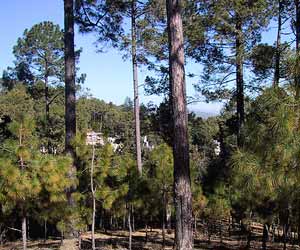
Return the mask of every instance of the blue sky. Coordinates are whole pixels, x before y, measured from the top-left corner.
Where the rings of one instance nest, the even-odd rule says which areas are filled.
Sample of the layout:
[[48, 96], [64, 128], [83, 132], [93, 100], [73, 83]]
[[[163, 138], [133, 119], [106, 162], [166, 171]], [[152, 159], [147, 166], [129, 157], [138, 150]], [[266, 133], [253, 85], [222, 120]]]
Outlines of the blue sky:
[[[75, 42], [78, 48], [82, 47], [83, 51], [81, 55], [79, 67], [81, 72], [87, 74], [85, 87], [89, 88], [92, 95], [108, 102], [111, 101], [117, 104], [122, 104], [127, 96], [132, 97], [132, 77], [130, 61], [123, 61], [121, 53], [114, 49], [107, 49], [107, 53], [96, 53], [96, 48], [94, 43], [97, 38], [93, 35], [83, 35], [76, 33]], [[12, 49], [18, 39], [26, 28], [30, 29], [33, 25], [43, 21], [51, 21], [63, 27], [63, 0], [12, 0], [8, 1], [3, 1], [0, 11], [0, 19], [2, 35], [0, 41], [0, 74], [8, 66], [12, 66], [14, 58], [12, 53]], [[191, 109], [200, 110], [204, 112], [216, 112], [220, 110], [221, 104], [213, 104], [199, 103], [189, 108]], [[187, 79], [187, 94], [191, 96], [195, 93], [192, 86], [196, 79]], [[141, 88], [141, 101], [145, 103], [150, 101], [159, 102], [160, 98], [152, 96], [150, 97], [143, 96], [143, 91]], [[200, 66], [192, 65], [187, 68], [187, 71], [191, 70], [198, 75], [201, 70]], [[139, 75], [140, 84], [144, 81], [147, 71], [143, 69]], [[273, 40], [273, 34], [266, 40]]]

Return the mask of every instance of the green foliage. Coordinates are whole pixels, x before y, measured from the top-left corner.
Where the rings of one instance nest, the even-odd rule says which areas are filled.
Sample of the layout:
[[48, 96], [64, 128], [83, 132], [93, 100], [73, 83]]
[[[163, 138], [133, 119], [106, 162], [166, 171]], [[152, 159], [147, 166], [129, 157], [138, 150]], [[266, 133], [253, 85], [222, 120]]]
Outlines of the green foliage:
[[0, 117], [8, 116], [13, 120], [19, 122], [24, 119], [25, 115], [29, 116], [33, 116], [34, 115], [33, 104], [34, 106], [34, 101], [27, 93], [25, 87], [21, 85], [17, 85], [14, 89], [6, 93], [0, 95]]
[[45, 76], [52, 77], [62, 80], [63, 76], [63, 71], [62, 71], [64, 59], [63, 58], [64, 49], [63, 38], [63, 33], [59, 26], [54, 24], [51, 22], [43, 22], [35, 25], [29, 30], [25, 30], [22, 38], [18, 38], [17, 44], [14, 48], [14, 54], [17, 61], [17, 66], [19, 62], [25, 62], [29, 66], [31, 71], [34, 72], [36, 79], [44, 80]]
[[[197, 13], [200, 17], [205, 28], [204, 36], [205, 40], [204, 45], [201, 43], [189, 48], [190, 53], [196, 60], [204, 63], [204, 67], [199, 84], [195, 85], [196, 89], [209, 100], [230, 99], [235, 91], [234, 85], [231, 83], [235, 81], [235, 70], [236, 64], [240, 59], [246, 68], [246, 62], [251, 54], [252, 49], [258, 44], [261, 39], [261, 33], [267, 26], [274, 14], [274, 1], [263, 0], [249, 1], [238, 0], [230, 1], [225, 1], [221, 0], [213, 3], [203, 2], [197, 2]], [[240, 48], [236, 48], [236, 39], [239, 38], [241, 44]], [[250, 90], [254, 90], [256, 86], [253, 84], [248, 86]], [[240, 30], [236, 29], [238, 21], [240, 24]]]
[[164, 143], [157, 146], [151, 151], [149, 159], [151, 165], [153, 169], [152, 170], [154, 173], [155, 178], [154, 181], [157, 181], [157, 185], [160, 186], [160, 189], [165, 189], [171, 192], [170, 187], [172, 186], [173, 180], [173, 155], [172, 150], [168, 145]]
[[44, 209], [56, 203], [61, 203], [65, 201], [65, 195], [64, 191], [73, 184], [68, 177], [68, 172], [71, 161], [69, 158], [65, 157], [41, 155], [36, 145], [35, 130], [34, 121], [23, 113], [24, 117], [16, 121], [11, 122], [9, 127], [13, 137], [5, 141], [1, 150], [0, 164], [1, 196], [1, 200], [4, 210], [15, 208], [20, 209], [20, 213], [28, 212], [33, 209], [39, 209], [40, 205]]
[[291, 193], [299, 191], [299, 177], [297, 169], [299, 162], [298, 158], [299, 152], [299, 137], [297, 127], [297, 117], [291, 108], [295, 103], [293, 98], [283, 89], [268, 89], [253, 102], [246, 127], [247, 137], [245, 147], [239, 151], [235, 152], [232, 157], [233, 170], [232, 183], [233, 200], [234, 204], [238, 204], [244, 210], [254, 211], [264, 219], [269, 219], [281, 213], [287, 213], [287, 207], [291, 206], [293, 197]]
[[204, 211], [205, 216], [209, 218], [211, 220], [220, 220], [228, 218], [230, 215], [231, 206], [230, 205], [228, 193], [228, 189], [223, 185], [225, 184], [220, 183], [220, 185], [215, 189], [214, 194], [208, 197], [208, 201], [207, 206]]

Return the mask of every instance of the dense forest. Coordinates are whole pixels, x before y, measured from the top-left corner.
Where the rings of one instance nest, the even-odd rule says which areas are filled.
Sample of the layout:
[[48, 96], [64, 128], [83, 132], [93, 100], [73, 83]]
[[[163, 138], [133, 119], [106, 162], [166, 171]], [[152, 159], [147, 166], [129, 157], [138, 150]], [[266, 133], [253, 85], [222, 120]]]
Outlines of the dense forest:
[[[46, 20], [26, 29], [13, 48], [14, 64], [2, 72], [0, 85], [0, 249], [173, 249], [177, 250], [208, 249], [299, 249], [300, 242], [300, 0], [71, 0], [64, 0], [64, 27]], [[76, 48], [74, 38], [77, 28], [82, 35], [93, 34], [98, 53], [105, 53], [101, 48], [118, 51], [131, 63], [132, 81], [132, 96], [127, 98], [121, 106], [96, 98], [85, 86], [86, 75], [80, 73], [80, 56], [83, 49]], [[189, 104], [221, 101], [224, 105], [219, 115], [203, 118], [190, 111]], [[163, 102], [140, 103], [140, 92], [150, 96], [162, 96]], [[193, 80], [196, 93], [193, 97], [186, 94], [186, 78]], [[202, 72], [185, 72], [185, 66], [192, 62]], [[138, 75], [142, 67], [148, 74], [144, 80]], [[272, 35], [274, 41], [266, 43]]]

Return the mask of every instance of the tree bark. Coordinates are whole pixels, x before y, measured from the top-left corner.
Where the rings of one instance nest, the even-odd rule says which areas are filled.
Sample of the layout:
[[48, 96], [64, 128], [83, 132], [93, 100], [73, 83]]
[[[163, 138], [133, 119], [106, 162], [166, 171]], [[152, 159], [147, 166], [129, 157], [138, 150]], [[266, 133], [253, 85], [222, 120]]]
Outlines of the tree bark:
[[[76, 99], [75, 94], [76, 90], [75, 79], [75, 62], [74, 39], [74, 11], [73, 0], [64, 0], [64, 34], [65, 56], [65, 134], [65, 152], [73, 157], [75, 163], [75, 152], [73, 148], [71, 143], [76, 134]], [[75, 207], [75, 202], [71, 194], [76, 190], [76, 186], [73, 186], [67, 190], [67, 195], [68, 203], [70, 207]], [[69, 177], [71, 179], [76, 179], [76, 167], [74, 163], [70, 166]], [[71, 222], [71, 228], [70, 237], [77, 235], [74, 225], [75, 223]]]
[[264, 224], [263, 229], [262, 245], [262, 249], [265, 250], [267, 249], [268, 233], [268, 231], [267, 224]]
[[67, 153], [73, 154], [73, 149], [71, 143], [72, 139], [76, 136], [76, 98], [75, 93], [76, 95], [75, 74], [75, 62], [74, 39], [74, 21], [73, 4], [73, 0], [64, 0], [65, 20], [65, 30], [64, 34], [65, 48], [65, 117], [66, 121], [65, 128], [66, 132], [65, 145], [65, 149]]
[[95, 195], [96, 191], [94, 185], [94, 167], [95, 151], [95, 147], [96, 146], [92, 145], [92, 161], [91, 165], [90, 180], [91, 189], [92, 197], [93, 206], [92, 211], [92, 228], [91, 232], [92, 244], [92, 250], [95, 250], [95, 224], [96, 206], [96, 199]]
[[135, 218], [134, 211], [134, 207], [135, 206], [131, 205], [132, 219], [132, 231], [135, 232]]
[[141, 145], [140, 124], [140, 108], [139, 101], [138, 80], [138, 71], [137, 60], [137, 56], [136, 49], [137, 51], [136, 32], [136, 8], [137, 10], [136, 1], [132, 0], [131, 13], [131, 22], [132, 50], [132, 55], [133, 77], [134, 99], [134, 106], [135, 128], [135, 134], [136, 154], [137, 166], [139, 174], [142, 175], [142, 166], [141, 149]]
[[22, 238], [23, 246], [23, 250], [27, 250], [27, 228], [26, 217], [27, 216], [23, 215], [22, 222]]
[[[299, 64], [300, 48], [300, 2], [299, 0], [295, 0], [296, 21], [295, 30], [296, 28], [296, 55], [297, 65]], [[295, 77], [295, 82], [296, 96], [296, 100], [299, 100], [300, 96], [300, 77], [298, 73], [297, 73]], [[299, 111], [297, 111], [298, 113], [298, 118], [299, 116]]]
[[184, 52], [183, 33], [180, 0], [167, 0], [166, 2], [168, 21], [169, 55], [169, 75], [170, 79], [173, 120], [174, 137], [173, 144], [174, 170], [174, 200], [176, 217], [175, 226], [175, 250], [189, 250], [193, 249], [193, 224], [192, 207], [191, 184], [190, 176], [189, 155], [188, 130], [186, 99], [185, 74], [184, 69]]
[[295, 0], [296, 16], [296, 51], [299, 52], [300, 48], [300, 2], [299, 0]]
[[128, 249], [131, 250], [132, 248], [132, 233], [131, 218], [131, 210], [129, 205], [128, 210], [128, 221], [129, 237], [129, 244]]
[[167, 229], [170, 230], [171, 230], [172, 227], [171, 222], [171, 214], [172, 216], [171, 206], [167, 200], [166, 204], [167, 202], [166, 206], [167, 204], [166, 213], [166, 219]]
[[146, 222], [145, 229], [145, 242], [147, 245], [148, 239], [148, 222]]
[[47, 153], [50, 153], [50, 140], [49, 142], [50, 136], [50, 130], [49, 126], [50, 116], [49, 97], [48, 77], [48, 64], [46, 61], [45, 66], [45, 72], [46, 70], [44, 82], [45, 87], [44, 91], [45, 105], [45, 123], [47, 144]]
[[195, 213], [194, 216], [194, 234], [197, 235], [197, 217]]
[[44, 219], [44, 242], [48, 241], [47, 240], [47, 221], [48, 220]]
[[165, 189], [164, 187], [162, 201], [163, 205], [162, 203], [163, 207], [162, 220], [162, 249], [164, 250], [165, 248], [165, 226], [166, 210], [166, 194]]
[[243, 64], [244, 44], [242, 32], [242, 21], [238, 14], [236, 14], [236, 91], [237, 113], [237, 144], [240, 148], [243, 144], [243, 127], [245, 118], [244, 109], [244, 89], [243, 68]]
[[123, 230], [127, 229], [126, 228], [126, 214], [124, 214], [123, 219]]
[[249, 228], [247, 234], [247, 242], [246, 249], [250, 249], [251, 248], [251, 244], [252, 236], [251, 228]]
[[282, 20], [282, 16], [281, 16], [283, 9], [283, 5], [282, 0], [278, 0], [278, 25], [277, 36], [276, 45], [275, 64], [275, 70], [273, 86], [275, 88], [279, 86], [280, 72], [280, 66], [281, 48], [281, 38]]

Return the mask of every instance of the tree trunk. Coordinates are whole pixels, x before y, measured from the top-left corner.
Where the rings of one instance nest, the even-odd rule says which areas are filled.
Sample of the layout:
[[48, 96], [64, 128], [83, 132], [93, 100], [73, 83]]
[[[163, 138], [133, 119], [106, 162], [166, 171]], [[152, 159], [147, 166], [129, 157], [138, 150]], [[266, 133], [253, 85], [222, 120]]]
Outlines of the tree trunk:
[[297, 238], [298, 244], [300, 247], [300, 216], [298, 215], [299, 216], [298, 219], [297, 235]]
[[65, 125], [66, 134], [65, 143], [65, 148], [67, 153], [73, 153], [73, 149], [71, 143], [72, 139], [76, 136], [76, 98], [75, 93], [76, 95], [75, 74], [75, 63], [74, 40], [74, 21], [73, 4], [73, 0], [64, 0], [65, 20], [65, 31], [64, 35], [65, 49], [65, 120], [66, 118]]
[[252, 236], [251, 228], [248, 229], [247, 238], [247, 242], [246, 249], [250, 249], [251, 248], [251, 244]]
[[145, 242], [147, 245], [148, 239], [148, 222], [146, 222], [145, 229]]
[[99, 217], [99, 228], [102, 229], [103, 229], [103, 212], [102, 208], [100, 208]]
[[166, 210], [166, 198], [165, 189], [163, 192], [162, 202], [163, 204], [162, 203], [163, 207], [162, 220], [162, 249], [164, 250], [165, 248], [165, 226]]
[[112, 216], [113, 215], [109, 214], [109, 229], [112, 230], [113, 229], [112, 225], [113, 223]]
[[282, 23], [282, 19], [281, 15], [283, 10], [283, 5], [282, 0], [278, 0], [278, 21], [277, 39], [276, 44], [276, 48], [275, 67], [275, 71], [274, 78], [273, 87], [277, 87], [279, 86], [280, 72], [280, 65], [281, 47], [281, 35]]
[[27, 228], [26, 217], [27, 216], [23, 215], [22, 222], [22, 238], [23, 246], [23, 250], [27, 250]]
[[171, 209], [171, 205], [167, 202], [166, 215], [166, 219], [167, 229], [170, 230], [171, 230], [172, 227], [171, 222], [171, 217], [172, 213]]
[[300, 48], [300, 2], [299, 0], [295, 0], [296, 12], [296, 49], [297, 53], [299, 52]]
[[223, 230], [222, 225], [222, 221], [220, 221], [219, 227], [220, 239], [220, 243], [223, 243], [223, 235], [222, 228]]
[[262, 249], [265, 250], [267, 249], [268, 233], [268, 231], [267, 224], [264, 224], [263, 229], [262, 245]]
[[131, 215], [130, 206], [128, 209], [128, 221], [129, 237], [129, 242], [128, 249], [131, 250], [132, 248], [132, 234], [131, 219]]
[[[296, 16], [296, 28], [295, 26], [296, 32], [296, 59], [297, 65], [299, 65], [300, 57], [300, 2], [299, 0], [295, 0]], [[296, 72], [295, 78], [296, 100], [298, 101], [300, 97], [300, 76], [298, 72]], [[296, 126], [299, 127], [300, 111], [298, 107], [296, 113], [297, 113], [297, 117]]]
[[64, 231], [61, 231], [61, 245], [63, 245], [64, 241]]
[[25, 218], [28, 220], [26, 220], [27, 224], [27, 240], [30, 240], [30, 222], [29, 218]]
[[195, 213], [194, 218], [194, 233], [196, 237], [197, 234], [197, 217]]
[[295, 0], [296, 14], [296, 50], [298, 54], [300, 51], [300, 2], [299, 0]]
[[132, 204], [131, 208], [132, 214], [132, 231], [135, 232], [135, 220], [134, 211], [134, 207]]
[[91, 232], [92, 244], [92, 250], [95, 250], [95, 224], [96, 206], [96, 200], [95, 193], [96, 191], [94, 185], [94, 167], [95, 151], [95, 147], [93, 143], [92, 148], [92, 160], [91, 164], [90, 181], [92, 197], [93, 206], [92, 211], [92, 228]]
[[243, 68], [243, 64], [244, 44], [242, 32], [242, 21], [238, 14], [236, 14], [236, 68], [236, 91], [237, 113], [237, 144], [240, 148], [243, 144], [243, 126], [245, 117], [244, 110], [244, 89]]
[[[76, 99], [75, 94], [76, 90], [75, 79], [75, 63], [74, 40], [74, 11], [73, 0], [64, 0], [64, 34], [65, 56], [65, 134], [65, 152], [71, 155], [75, 162], [75, 152], [73, 148], [71, 143], [76, 134]], [[67, 194], [68, 204], [71, 207], [75, 207], [75, 202], [71, 194], [76, 190], [76, 186], [74, 185], [67, 190]], [[70, 166], [69, 177], [71, 179], [76, 179], [76, 167], [74, 163]], [[71, 229], [70, 236], [73, 237], [77, 235], [75, 228], [74, 222], [71, 222]]]
[[168, 31], [169, 45], [169, 74], [171, 90], [171, 94], [174, 131], [173, 147], [174, 167], [174, 201], [176, 214], [175, 243], [175, 250], [189, 250], [193, 249], [193, 224], [192, 207], [191, 184], [190, 176], [189, 155], [188, 128], [187, 115], [185, 77], [184, 66], [184, 48], [180, 1], [176, 0], [167, 0]]
[[47, 238], [47, 221], [45, 218], [44, 223], [44, 242], [46, 242]]
[[136, 152], [137, 166], [139, 174], [142, 175], [142, 166], [141, 149], [141, 145], [140, 124], [140, 109], [139, 102], [138, 81], [138, 73], [137, 58], [136, 49], [137, 45], [136, 40], [136, 8], [137, 10], [136, 1], [132, 0], [131, 13], [131, 22], [132, 50], [132, 55], [133, 77], [134, 99], [134, 106], [135, 128], [135, 136]]
[[283, 241], [284, 245], [283, 250], [286, 250], [287, 236], [289, 226], [286, 222], [283, 227]]
[[45, 99], [45, 130], [47, 142], [47, 153], [50, 153], [50, 130], [49, 126], [50, 116], [49, 97], [48, 77], [48, 66], [46, 62], [45, 68], [46, 72], [44, 81], [45, 87], [44, 91]]
[[127, 229], [126, 228], [126, 214], [124, 214], [123, 219], [123, 230]]

